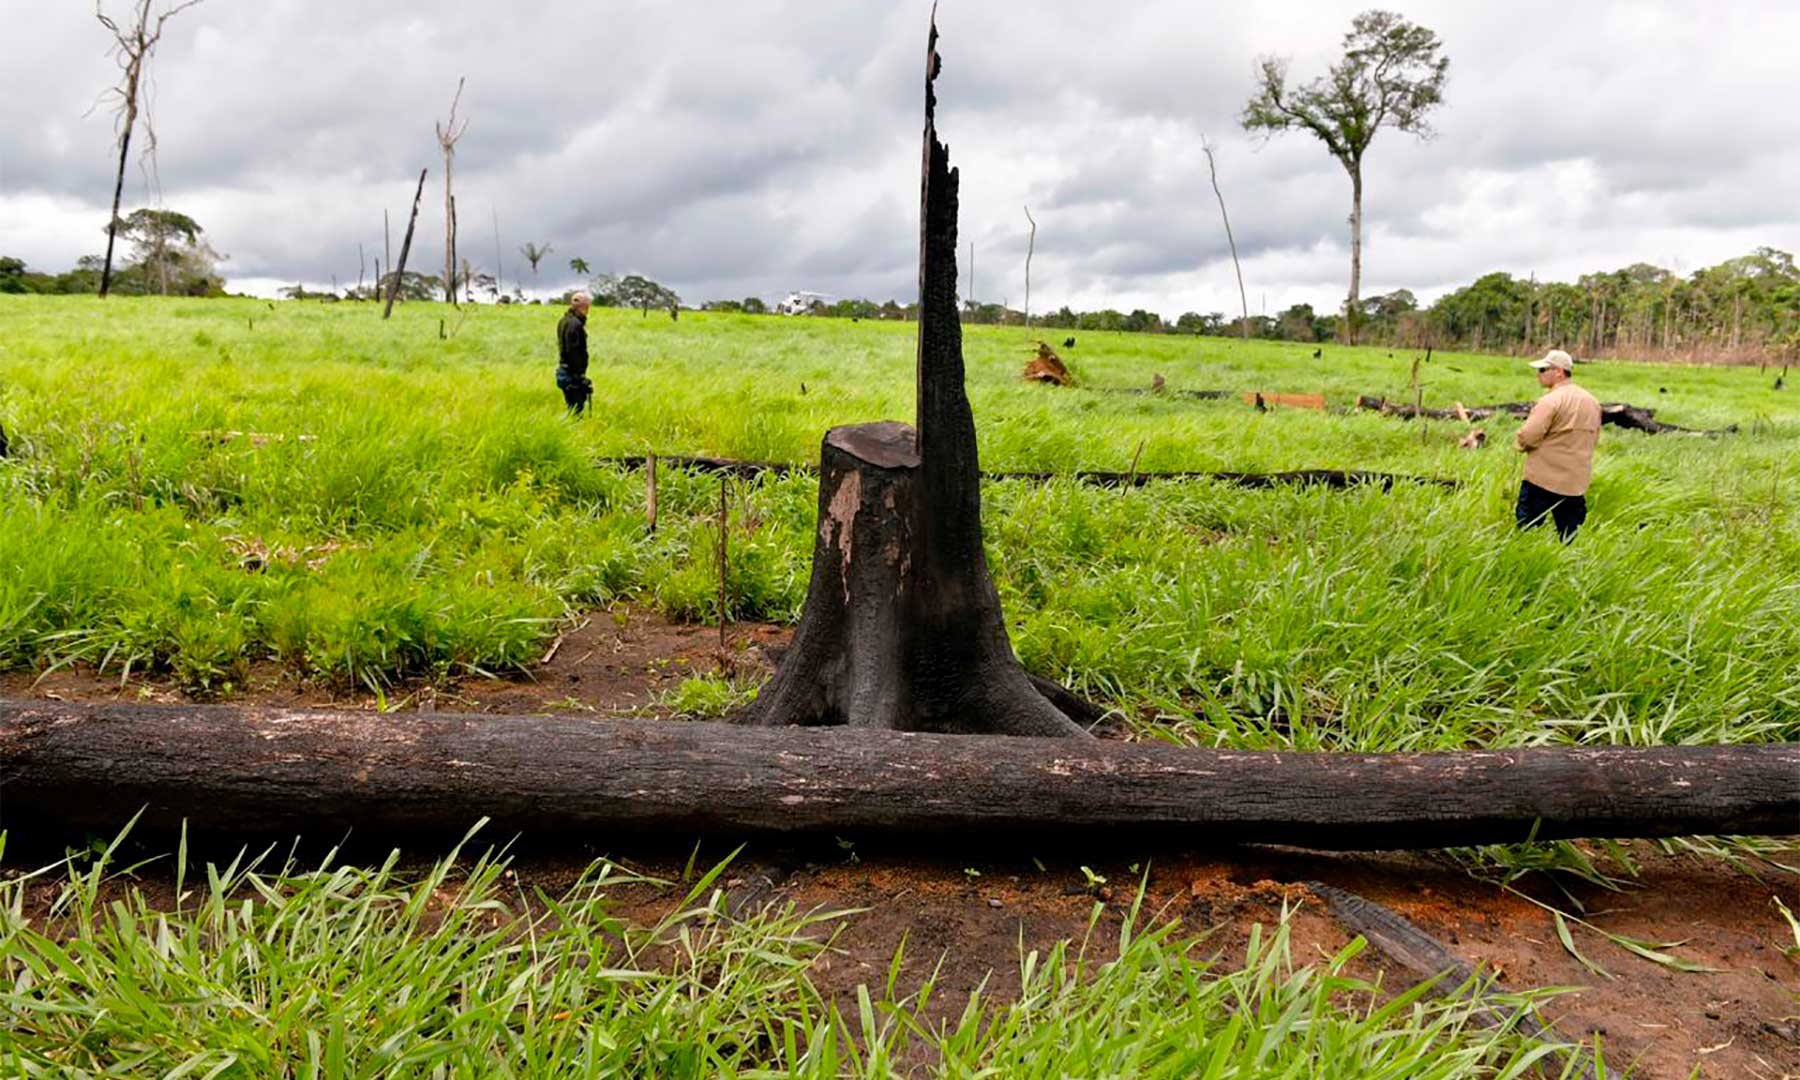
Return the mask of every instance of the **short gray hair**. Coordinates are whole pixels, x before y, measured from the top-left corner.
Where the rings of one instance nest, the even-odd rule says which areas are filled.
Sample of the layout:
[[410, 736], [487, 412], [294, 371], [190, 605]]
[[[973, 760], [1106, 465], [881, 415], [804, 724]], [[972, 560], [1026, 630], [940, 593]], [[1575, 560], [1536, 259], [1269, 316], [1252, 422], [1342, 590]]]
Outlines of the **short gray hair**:
[[585, 304], [592, 305], [592, 296], [587, 291], [577, 291], [571, 294], [569, 301], [570, 305]]

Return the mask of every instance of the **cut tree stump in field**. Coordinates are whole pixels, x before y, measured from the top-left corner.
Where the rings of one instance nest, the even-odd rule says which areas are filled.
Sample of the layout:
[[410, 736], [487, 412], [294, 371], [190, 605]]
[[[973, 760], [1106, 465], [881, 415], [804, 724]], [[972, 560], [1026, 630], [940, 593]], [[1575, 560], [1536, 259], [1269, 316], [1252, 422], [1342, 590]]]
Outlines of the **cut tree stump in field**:
[[[1455, 419], [1467, 422], [1504, 414], [1522, 418], [1529, 415], [1534, 402], [1512, 402], [1466, 408], [1445, 409], [1423, 408], [1413, 404], [1388, 401], [1382, 398], [1364, 395], [1357, 398], [1357, 407], [1404, 419]], [[1655, 409], [1616, 402], [1600, 404], [1602, 424], [1653, 434], [1679, 434], [1714, 437], [1738, 432], [1738, 425], [1712, 430], [1692, 429], [1656, 421]]]
[[1224, 750], [1096, 740], [1038, 739], [603, 719], [47, 702], [0, 701], [0, 827], [18, 835], [115, 830], [141, 810], [143, 828], [325, 839], [349, 829], [373, 842], [462, 834], [478, 817], [492, 818], [492, 835], [574, 847], [639, 839], [684, 848], [695, 834], [965, 838], [980, 843], [1027, 835], [1059, 843], [1084, 830], [1106, 843], [1214, 845], [1266, 842], [1339, 850], [1418, 848], [1571, 838], [1800, 834], [1800, 746], [1792, 744], [1626, 748], [1555, 747], [1429, 754], [1370, 754]]
[[1087, 737], [1088, 733], [1034, 686], [1013, 653], [982, 543], [979, 463], [972, 411], [965, 392], [955, 264], [959, 179], [935, 130], [935, 78], [940, 68], [935, 22], [927, 41], [923, 146], [916, 426], [887, 422], [833, 428], [822, 441], [817, 529], [810, 586], [792, 646], [755, 702], [733, 718], [739, 723], [759, 725], [834, 725], [912, 731]]

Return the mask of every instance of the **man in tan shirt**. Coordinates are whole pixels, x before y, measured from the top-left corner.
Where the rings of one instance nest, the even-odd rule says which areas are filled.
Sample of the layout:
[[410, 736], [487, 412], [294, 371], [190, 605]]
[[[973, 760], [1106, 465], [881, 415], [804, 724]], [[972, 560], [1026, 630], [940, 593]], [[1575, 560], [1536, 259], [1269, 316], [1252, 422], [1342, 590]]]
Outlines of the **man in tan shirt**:
[[1527, 455], [1516, 514], [1520, 529], [1540, 525], [1546, 516], [1551, 517], [1561, 538], [1567, 543], [1586, 518], [1586, 494], [1591, 478], [1593, 453], [1599, 437], [1601, 414], [1598, 400], [1572, 381], [1573, 359], [1566, 351], [1554, 350], [1532, 364], [1541, 385], [1549, 391], [1538, 400], [1516, 435], [1515, 447]]

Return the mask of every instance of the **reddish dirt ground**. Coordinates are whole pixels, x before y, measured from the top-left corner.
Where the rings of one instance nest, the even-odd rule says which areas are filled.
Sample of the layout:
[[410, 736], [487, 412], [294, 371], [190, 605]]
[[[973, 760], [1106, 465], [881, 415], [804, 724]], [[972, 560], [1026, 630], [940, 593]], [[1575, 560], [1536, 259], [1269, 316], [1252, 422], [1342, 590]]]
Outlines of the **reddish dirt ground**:
[[[576, 711], [609, 715], [671, 716], [674, 711], [660, 702], [688, 678], [699, 676], [760, 680], [772, 671], [770, 652], [784, 646], [792, 634], [789, 628], [753, 623], [732, 624], [721, 649], [717, 628], [675, 623], [656, 615], [623, 607], [591, 613], [560, 635], [546, 652], [546, 660], [515, 679], [462, 678], [446, 686], [415, 682], [387, 690], [388, 707], [501, 714], [532, 714]], [[0, 675], [0, 698], [48, 698], [72, 701], [127, 701], [182, 704], [196, 700], [166, 679], [134, 673], [128, 681], [79, 666], [40, 675], [20, 674]], [[272, 664], [254, 665], [245, 686], [228, 701], [298, 708], [378, 709], [378, 698], [364, 686], [346, 687], [301, 680]]]
[[[1561, 947], [1550, 913], [1523, 898], [1472, 878], [1443, 856], [1421, 853], [1327, 855], [1269, 847], [1220, 854], [1022, 852], [1015, 863], [974, 855], [747, 849], [731, 872], [728, 889], [736, 896], [818, 909], [868, 909], [850, 918], [815, 974], [821, 989], [852, 1006], [858, 983], [879, 984], [904, 937], [903, 990], [938, 968], [933, 1015], [952, 1018], [979, 984], [1003, 998], [1015, 985], [1021, 948], [1045, 951], [1057, 940], [1082, 937], [1095, 902], [1104, 904], [1097, 944], [1113, 944], [1141, 873], [1148, 871], [1145, 910], [1212, 933], [1204, 949], [1238, 956], [1250, 925], [1277, 921], [1284, 903], [1298, 908], [1292, 926], [1296, 959], [1325, 958], [1353, 937], [1304, 883], [1317, 880], [1358, 894], [1404, 915], [1465, 961], [1495, 972], [1504, 987], [1583, 986], [1546, 1010], [1558, 1033], [1572, 1040], [1603, 1032], [1609, 1065], [1634, 1065], [1640, 1077], [1800, 1078], [1800, 964], [1782, 951], [1796, 943], [1773, 898], [1800, 912], [1800, 876], [1768, 867], [1759, 880], [1718, 861], [1669, 856], [1650, 843], [1633, 843], [1641, 874], [1622, 893], [1566, 882], [1600, 928], [1642, 939], [1685, 942], [1675, 954], [1718, 971], [1698, 974], [1669, 970], [1576, 927], [1578, 947], [1615, 977], [1607, 980], [1587, 970]], [[448, 687], [403, 687], [388, 696], [408, 707], [503, 713], [582, 711], [671, 715], [663, 698], [693, 674], [760, 678], [788, 633], [772, 626], [735, 626], [721, 651], [715, 629], [683, 626], [622, 609], [596, 613], [563, 636], [545, 663], [520, 680], [465, 680]], [[74, 671], [0, 678], [0, 697], [180, 702], [185, 696], [165, 682]], [[257, 670], [240, 700], [297, 707], [374, 708], [373, 696], [299, 683], [272, 670]], [[525, 856], [517, 872], [551, 892], [571, 882], [587, 861]], [[1373, 948], [1353, 962], [1352, 972], [1396, 987], [1417, 979]], [[619, 896], [628, 917], [654, 919], [679, 895], [637, 886]], [[662, 859], [626, 861], [655, 876], [678, 879], [687, 851]], [[1540, 881], [1533, 893], [1572, 912], [1573, 906]], [[1085, 885], [1084, 863], [1109, 881], [1099, 892]]]

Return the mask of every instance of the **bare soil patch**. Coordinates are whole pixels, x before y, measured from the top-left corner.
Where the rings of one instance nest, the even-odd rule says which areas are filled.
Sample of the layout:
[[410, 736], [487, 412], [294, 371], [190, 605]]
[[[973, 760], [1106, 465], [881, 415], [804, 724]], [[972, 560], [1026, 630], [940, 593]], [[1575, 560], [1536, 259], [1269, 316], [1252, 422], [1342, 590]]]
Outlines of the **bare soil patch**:
[[[673, 716], [664, 699], [689, 678], [722, 676], [759, 681], [773, 670], [772, 658], [791, 636], [790, 628], [758, 623], [732, 623], [721, 648], [717, 628], [673, 622], [662, 615], [622, 606], [584, 616], [555, 639], [541, 662], [526, 673], [506, 678], [463, 677], [443, 683], [415, 681], [391, 688], [380, 697], [367, 688], [304, 680], [270, 662], [253, 665], [245, 685], [227, 699], [231, 703], [297, 708], [376, 709], [386, 700], [387, 707], [502, 714], [542, 714], [574, 711], [612, 715]], [[0, 698], [44, 698], [82, 702], [135, 701], [173, 704], [211, 702], [219, 699], [194, 697], [165, 677], [135, 673], [128, 680], [79, 665], [40, 676], [20, 673], [0, 675]]]

